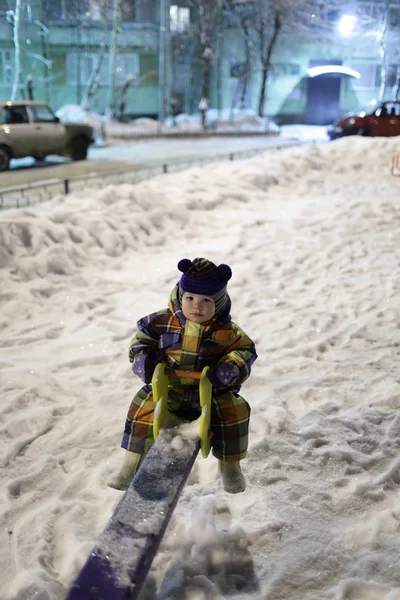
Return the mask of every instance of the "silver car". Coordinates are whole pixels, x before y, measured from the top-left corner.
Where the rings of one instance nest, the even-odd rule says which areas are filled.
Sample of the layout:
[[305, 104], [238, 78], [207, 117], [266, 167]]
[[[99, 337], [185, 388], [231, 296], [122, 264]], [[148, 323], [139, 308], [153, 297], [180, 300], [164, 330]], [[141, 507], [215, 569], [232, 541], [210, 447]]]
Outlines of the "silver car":
[[63, 124], [46, 103], [35, 101], [10, 101], [8, 102], [0, 102], [0, 171], [8, 170], [11, 158], [20, 158], [31, 156], [38, 160], [43, 160], [47, 155], [54, 154], [72, 158], [74, 160], [86, 160], [88, 148], [93, 141], [93, 128], [86, 124]]

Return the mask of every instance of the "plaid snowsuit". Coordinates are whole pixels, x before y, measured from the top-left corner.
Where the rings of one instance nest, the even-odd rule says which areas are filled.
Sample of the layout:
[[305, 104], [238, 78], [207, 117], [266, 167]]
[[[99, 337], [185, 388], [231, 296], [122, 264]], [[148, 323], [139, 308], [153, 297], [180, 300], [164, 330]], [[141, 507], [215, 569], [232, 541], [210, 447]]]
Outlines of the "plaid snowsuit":
[[[130, 451], [142, 454], [147, 452], [153, 443], [153, 417], [155, 406], [152, 393], [151, 375], [157, 362], [164, 362], [172, 369], [201, 372], [205, 366], [214, 367], [220, 362], [233, 361], [239, 369], [239, 375], [233, 385], [213, 387], [211, 419], [211, 427], [213, 434], [211, 439], [213, 456], [223, 461], [240, 460], [246, 456], [248, 443], [248, 429], [250, 413], [250, 406], [238, 393], [243, 382], [249, 377], [251, 366], [257, 357], [254, 344], [239, 326], [232, 322], [229, 314], [231, 305], [229, 295], [221, 314], [214, 316], [209, 322], [198, 324], [186, 319], [182, 312], [178, 299], [178, 284], [172, 291], [169, 302], [169, 308], [152, 314], [141, 319], [137, 323], [138, 331], [131, 341], [129, 351], [129, 359], [135, 372], [135, 358], [145, 353], [147, 364], [147, 375], [139, 374], [147, 382], [134, 397], [128, 412], [121, 446]], [[198, 382], [188, 379], [170, 378], [170, 386], [168, 402], [170, 412], [189, 421], [198, 418], [200, 414], [198, 394]]]

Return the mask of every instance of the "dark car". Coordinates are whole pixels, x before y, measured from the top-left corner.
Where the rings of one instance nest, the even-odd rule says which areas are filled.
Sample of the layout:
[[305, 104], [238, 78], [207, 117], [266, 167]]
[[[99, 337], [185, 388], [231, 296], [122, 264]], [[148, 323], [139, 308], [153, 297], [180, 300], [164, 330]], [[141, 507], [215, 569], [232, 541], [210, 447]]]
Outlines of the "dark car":
[[387, 137], [400, 135], [400, 101], [386, 101], [370, 106], [356, 113], [348, 113], [336, 120], [327, 130], [328, 135], [331, 140], [351, 135], [374, 136], [382, 136]]

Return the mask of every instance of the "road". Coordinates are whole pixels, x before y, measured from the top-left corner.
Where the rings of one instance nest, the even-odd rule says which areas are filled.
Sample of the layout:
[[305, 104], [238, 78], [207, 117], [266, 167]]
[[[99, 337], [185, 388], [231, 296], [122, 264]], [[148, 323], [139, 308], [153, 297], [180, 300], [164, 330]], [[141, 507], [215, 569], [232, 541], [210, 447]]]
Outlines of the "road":
[[279, 136], [252, 136], [248, 137], [226, 138], [157, 139], [123, 142], [110, 141], [103, 147], [91, 147], [89, 151], [88, 160], [75, 162], [57, 157], [50, 157], [42, 163], [37, 163], [32, 159], [11, 160], [11, 170], [0, 174], [0, 189], [53, 179], [69, 179], [90, 174], [133, 169], [141, 169], [157, 164], [178, 161], [184, 159], [193, 160], [211, 156], [228, 154], [248, 150], [280, 146], [294, 143], [292, 139]]

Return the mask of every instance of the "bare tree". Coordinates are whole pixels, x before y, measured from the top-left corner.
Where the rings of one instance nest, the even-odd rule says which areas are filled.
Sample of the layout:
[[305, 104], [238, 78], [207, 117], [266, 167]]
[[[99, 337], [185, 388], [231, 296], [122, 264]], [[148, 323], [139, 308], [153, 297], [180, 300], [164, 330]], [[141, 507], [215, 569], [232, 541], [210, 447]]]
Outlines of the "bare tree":
[[[355, 32], [355, 36], [363, 40], [367, 39], [370, 43], [370, 50], [371, 54], [376, 52], [379, 56], [380, 63], [379, 70], [379, 87], [378, 98], [380, 101], [384, 100], [389, 86], [391, 86], [391, 95], [392, 99], [396, 99], [399, 93], [400, 79], [400, 67], [399, 63], [400, 55], [398, 43], [398, 36], [400, 32], [398, 26], [396, 32], [396, 26], [391, 18], [391, 9], [398, 10], [398, 4], [390, 0], [375, 0], [375, 2], [364, 5], [360, 5], [357, 12], [358, 23]], [[397, 34], [396, 39], [393, 34]], [[396, 69], [395, 73], [392, 69]]]
[[121, 0], [113, 0], [113, 13], [112, 36], [110, 51], [109, 76], [110, 76], [109, 92], [106, 113], [107, 116], [115, 116], [116, 110], [116, 88], [117, 66], [118, 42], [118, 37], [120, 14], [120, 8]]
[[31, 74], [28, 74], [26, 78], [26, 87], [29, 101], [30, 100], [34, 100], [34, 82], [33, 78]]
[[13, 39], [15, 52], [14, 67], [14, 75], [12, 88], [11, 95], [11, 100], [15, 100], [17, 97], [19, 91], [22, 78], [21, 59], [20, 32], [20, 28], [21, 8], [22, 4], [21, 0], [16, 0], [15, 7], [14, 11], [9, 11], [8, 17], [12, 19], [13, 27]]
[[[302, 31], [302, 22], [299, 16], [299, 8], [303, 3], [298, 0], [250, 0], [243, 2], [236, 0], [224, 0], [225, 6], [229, 11], [242, 33], [244, 44], [244, 61], [239, 76], [242, 82], [241, 107], [244, 107], [248, 82], [255, 71], [260, 72], [260, 83], [258, 103], [258, 116], [263, 117], [265, 113], [269, 78], [273, 68], [272, 58], [280, 36], [284, 29], [288, 31], [294, 27], [300, 35]], [[255, 65], [254, 54], [258, 54], [258, 65]]]
[[145, 75], [141, 77], [136, 77], [134, 74], [130, 73], [126, 76], [124, 83], [121, 88], [119, 100], [118, 105], [118, 113], [117, 118], [122, 121], [124, 118], [125, 111], [127, 98], [127, 94], [130, 87], [134, 84], [139, 85], [147, 79], [156, 75], [158, 71], [150, 71]]
[[257, 43], [261, 65], [261, 76], [260, 91], [258, 107], [258, 114], [261, 118], [264, 116], [266, 96], [266, 90], [268, 78], [271, 68], [271, 61], [273, 52], [282, 28], [283, 18], [281, 4], [278, 0], [274, 0], [271, 2], [261, 0], [257, 0], [257, 12], [258, 18], [255, 19], [254, 27], [257, 35]]
[[119, 109], [118, 120], [122, 120], [124, 115], [126, 104], [126, 99], [128, 90], [131, 85], [135, 80], [135, 76], [132, 74], [128, 74], [122, 87], [121, 90], [119, 105]]
[[[195, 12], [198, 29], [199, 51], [199, 56], [201, 63], [201, 105], [209, 107], [210, 97], [210, 83], [211, 65], [215, 55], [214, 41], [216, 25], [219, 13], [222, 9], [223, 4], [223, 0], [188, 0], [188, 6]], [[202, 109], [203, 119], [203, 128], [206, 128], [205, 115], [205, 109]]]
[[82, 96], [81, 103], [82, 108], [86, 110], [89, 108], [90, 103], [90, 99], [97, 91], [99, 83], [99, 76], [105, 54], [106, 48], [108, 28], [107, 23], [107, 18], [108, 0], [102, 0], [100, 9], [101, 15], [101, 35], [100, 48], [97, 54], [96, 60]]
[[170, 17], [170, 33], [171, 63], [171, 79], [172, 87], [171, 94], [175, 97], [177, 93], [181, 95], [182, 103], [182, 109], [186, 112], [191, 112], [192, 108], [192, 97], [193, 79], [195, 78], [194, 69], [195, 43], [190, 20], [184, 23], [172, 22]]
[[381, 20], [381, 23], [379, 23], [378, 33], [378, 37], [379, 51], [381, 61], [380, 72], [380, 85], [378, 97], [381, 102], [384, 99], [387, 82], [387, 49], [386, 40], [388, 31], [389, 13], [389, 0], [384, 0], [383, 12]]
[[[252, 3], [246, 2], [237, 2], [237, 0], [224, 0], [224, 7], [235, 24], [240, 30], [242, 34], [244, 53], [244, 61], [239, 67], [238, 78], [240, 86], [240, 108], [243, 109], [246, 107], [246, 100], [249, 86], [253, 70], [252, 64], [254, 59], [254, 54], [256, 47], [256, 43], [252, 25], [253, 8]], [[232, 100], [232, 107], [233, 109], [236, 98], [235, 95]]]
[[394, 84], [392, 88], [392, 100], [395, 101], [398, 99], [400, 88], [400, 56], [398, 56], [398, 60], [396, 73], [395, 80]]

